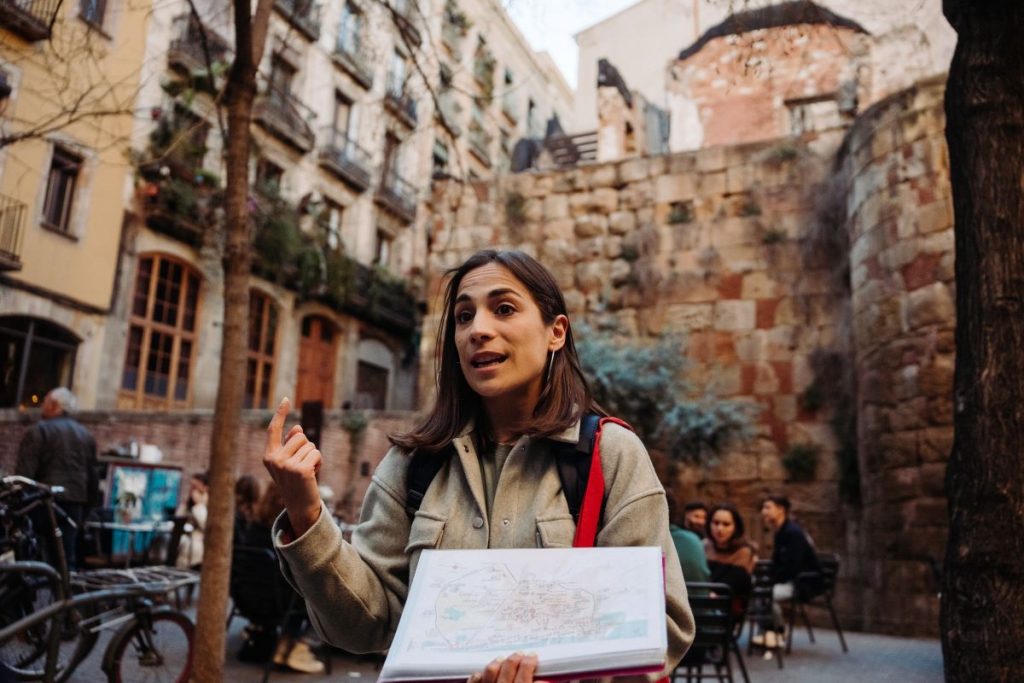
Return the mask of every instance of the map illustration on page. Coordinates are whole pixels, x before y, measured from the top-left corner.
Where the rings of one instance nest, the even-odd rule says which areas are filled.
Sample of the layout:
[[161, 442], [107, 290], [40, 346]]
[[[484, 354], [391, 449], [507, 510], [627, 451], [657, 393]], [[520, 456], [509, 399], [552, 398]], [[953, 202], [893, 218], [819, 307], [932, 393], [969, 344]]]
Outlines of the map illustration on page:
[[518, 652], [537, 652], [539, 660], [538, 676], [547, 677], [602, 672], [634, 672], [658, 670], [665, 660], [666, 626], [661, 548], [617, 548], [423, 551], [394, 642], [381, 673], [380, 681], [463, 680], [495, 658]]

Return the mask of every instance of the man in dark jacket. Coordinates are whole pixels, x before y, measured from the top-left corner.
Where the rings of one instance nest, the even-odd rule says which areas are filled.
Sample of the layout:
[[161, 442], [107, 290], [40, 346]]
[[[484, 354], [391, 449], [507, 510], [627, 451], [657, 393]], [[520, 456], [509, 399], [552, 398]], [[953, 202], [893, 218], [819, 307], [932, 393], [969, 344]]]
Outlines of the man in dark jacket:
[[[809, 599], [821, 591], [821, 568], [814, 548], [807, 534], [802, 528], [789, 518], [790, 502], [785, 495], [769, 495], [762, 501], [761, 510], [762, 521], [774, 532], [772, 563], [773, 601], [775, 607], [781, 602], [792, 600], [795, 594], [801, 599]], [[776, 614], [777, 630], [781, 632], [781, 609]], [[808, 574], [798, 582], [797, 577], [802, 574]], [[816, 574], [816, 578], [811, 578], [809, 574]]]
[[75, 524], [77, 529], [60, 520], [64, 548], [69, 566], [74, 567], [76, 563], [77, 531], [81, 526], [87, 508], [97, 503], [95, 499], [98, 489], [96, 475], [97, 451], [95, 439], [81, 424], [71, 417], [77, 406], [74, 394], [65, 387], [52, 389], [45, 397], [42, 406], [42, 420], [28, 429], [19, 446], [15, 473], [51, 486], [62, 486], [65, 490], [58, 500], [60, 506]]

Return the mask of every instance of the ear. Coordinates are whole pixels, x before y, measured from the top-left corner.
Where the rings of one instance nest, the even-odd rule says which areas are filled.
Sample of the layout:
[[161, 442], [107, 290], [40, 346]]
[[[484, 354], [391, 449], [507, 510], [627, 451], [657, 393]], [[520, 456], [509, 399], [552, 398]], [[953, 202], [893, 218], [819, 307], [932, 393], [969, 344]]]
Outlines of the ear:
[[558, 351], [564, 346], [569, 328], [569, 322], [566, 315], [560, 313], [555, 319], [551, 327], [549, 335], [549, 351]]

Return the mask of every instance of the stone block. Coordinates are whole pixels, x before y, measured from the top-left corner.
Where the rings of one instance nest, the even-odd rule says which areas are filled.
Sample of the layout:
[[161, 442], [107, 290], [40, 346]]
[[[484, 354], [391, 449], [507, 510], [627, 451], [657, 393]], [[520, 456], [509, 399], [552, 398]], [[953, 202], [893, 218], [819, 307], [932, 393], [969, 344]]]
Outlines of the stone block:
[[925, 398], [921, 397], [900, 402], [887, 412], [890, 428], [895, 432], [920, 429], [928, 426], [927, 413], [928, 405]]
[[882, 434], [879, 440], [879, 460], [875, 469], [889, 469], [903, 467], [914, 466], [918, 464], [919, 456], [919, 431], [909, 431], [890, 434]]
[[543, 227], [543, 233], [546, 239], [560, 239], [571, 240], [575, 238], [575, 221], [571, 218], [565, 218], [546, 222]]
[[568, 281], [570, 288], [574, 280], [573, 268], [566, 266], [552, 267], [551, 269], [564, 293], [567, 310], [571, 317], [581, 316], [585, 311], [586, 302], [585, 298], [578, 290], [572, 289], [567, 290], [563, 282], [566, 271], [568, 274]]
[[794, 422], [797, 418], [798, 413], [797, 406], [797, 397], [791, 393], [784, 395], [777, 395], [772, 397], [772, 411], [776, 418], [783, 422]]
[[760, 361], [765, 360], [766, 334], [765, 330], [757, 329], [747, 334], [737, 335], [735, 345], [737, 358], [744, 363], [754, 363]]
[[715, 146], [701, 149], [695, 153], [696, 159], [696, 168], [702, 171], [706, 171], [724, 169], [727, 163], [727, 147], [723, 146]]
[[694, 177], [690, 174], [680, 174], [659, 177], [655, 179], [654, 201], [658, 203], [667, 203], [690, 200], [695, 197]]
[[654, 201], [654, 183], [650, 180], [644, 180], [632, 184], [622, 191], [621, 202], [621, 206], [625, 208], [637, 210], [651, 205]]
[[949, 286], [937, 282], [914, 291], [909, 294], [909, 323], [912, 330], [929, 325], [952, 325], [955, 318], [955, 304]]
[[919, 379], [920, 388], [923, 395], [930, 397], [951, 397], [953, 389], [954, 363], [953, 359], [948, 357], [936, 357], [934, 362], [921, 368]]
[[916, 221], [918, 233], [925, 234], [932, 233], [944, 230], [951, 230], [953, 225], [953, 208], [950, 199], [944, 198], [921, 207], [917, 210]]
[[665, 307], [664, 319], [665, 331], [680, 332], [689, 332], [707, 329], [712, 326], [714, 313], [714, 305], [710, 303], [702, 303], [698, 304], [674, 304]]
[[710, 468], [709, 476], [716, 480], [731, 482], [757, 479], [759, 474], [758, 455], [738, 452], [731, 452], [719, 457]]
[[649, 177], [648, 160], [643, 158], [635, 158], [623, 162], [618, 166], [620, 180], [625, 183], [632, 183]]
[[572, 170], [570, 171], [561, 171], [552, 175], [553, 183], [551, 187], [552, 191], [558, 193], [565, 193], [588, 189], [580, 170]]
[[576, 217], [574, 231], [576, 236], [580, 238], [595, 237], [603, 234], [607, 231], [608, 217], [600, 214], [587, 214]]
[[601, 237], [593, 237], [591, 238], [579, 239], [575, 244], [578, 260], [598, 260], [602, 259], [605, 249], [604, 239]]
[[756, 309], [755, 302], [749, 301], [735, 300], [737, 301], [718, 301], [714, 307], [714, 328], [719, 330], [740, 331], [749, 331], [755, 329], [756, 315]]
[[605, 263], [598, 261], [591, 261], [577, 264], [575, 271], [576, 275], [575, 280], [576, 287], [584, 293], [589, 294], [600, 290], [607, 276], [607, 267]]
[[590, 192], [574, 192], [568, 196], [568, 201], [570, 213], [574, 217], [586, 214], [589, 210], [592, 200]]
[[610, 214], [609, 219], [609, 229], [612, 234], [622, 235], [631, 232], [636, 226], [636, 214], [632, 211], [617, 211]]
[[926, 428], [922, 433], [920, 453], [922, 461], [929, 463], [936, 462], [947, 462], [952, 450], [954, 438], [954, 432], [952, 426]]
[[593, 191], [591, 195], [591, 210], [606, 214], [609, 214], [617, 210], [619, 206], [619, 193], [615, 189], [604, 187]]
[[577, 251], [574, 243], [568, 240], [559, 238], [544, 240], [541, 247], [541, 260], [551, 268], [556, 264], [567, 263], [574, 263], [577, 259]]
[[953, 423], [953, 408], [952, 395], [933, 398], [928, 399], [928, 418], [929, 424], [937, 426], [948, 425]]
[[914, 498], [920, 495], [920, 473], [918, 467], [905, 467], [883, 471], [878, 478], [878, 483], [880, 487], [881, 496], [883, 500], [893, 502]]
[[741, 299], [768, 299], [776, 297], [781, 292], [777, 282], [766, 273], [762, 271], [747, 274], [743, 276]]
[[942, 527], [948, 525], [948, 505], [945, 497], [915, 499], [907, 505], [903, 514], [909, 527], [922, 527], [927, 526]]
[[723, 196], [726, 192], [726, 180], [724, 171], [717, 171], [702, 175], [699, 180], [698, 187], [701, 195], [707, 197]]
[[569, 197], [563, 194], [554, 194], [544, 198], [544, 217], [549, 221], [560, 219], [568, 218], [570, 214], [569, 207]]
[[755, 374], [753, 380], [752, 393], [756, 395], [770, 395], [778, 393], [780, 389], [780, 383], [772, 364], [765, 362], [759, 362], [754, 365]]
[[616, 259], [611, 263], [610, 272], [611, 283], [616, 286], [620, 286], [628, 282], [631, 278], [632, 267], [630, 263], [623, 259]]
[[604, 254], [607, 258], [612, 259], [619, 258], [622, 254], [622, 237], [614, 235], [604, 239], [605, 250]]
[[590, 182], [593, 187], [612, 187], [618, 185], [619, 181], [619, 167], [615, 164], [603, 164], [592, 168], [590, 175]]

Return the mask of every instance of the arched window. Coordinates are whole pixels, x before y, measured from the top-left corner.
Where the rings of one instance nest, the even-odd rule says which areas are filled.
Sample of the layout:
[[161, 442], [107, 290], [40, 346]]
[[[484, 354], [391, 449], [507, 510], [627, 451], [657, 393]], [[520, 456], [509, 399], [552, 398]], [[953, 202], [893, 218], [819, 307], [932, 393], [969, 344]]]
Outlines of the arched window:
[[32, 407], [41, 404], [43, 396], [51, 389], [60, 386], [71, 388], [76, 353], [79, 340], [73, 333], [50, 321], [26, 316], [1, 316], [0, 321], [0, 407]]
[[255, 289], [250, 289], [249, 332], [246, 383], [244, 402], [245, 407], [263, 409], [268, 407], [274, 367], [275, 342], [278, 323], [278, 308], [269, 296]]
[[190, 403], [191, 371], [194, 359], [201, 278], [197, 271], [183, 262], [164, 254], [151, 254], [140, 257], [131, 309], [129, 335], [118, 407], [147, 409], [186, 408]]

